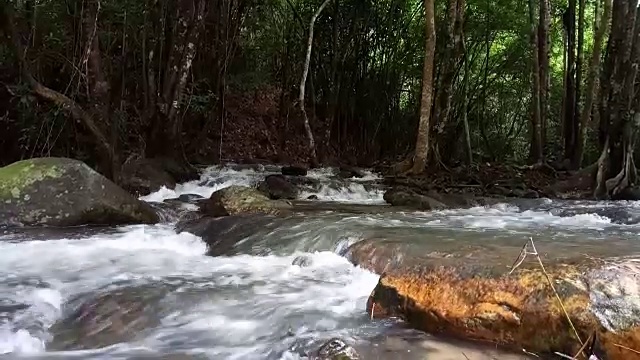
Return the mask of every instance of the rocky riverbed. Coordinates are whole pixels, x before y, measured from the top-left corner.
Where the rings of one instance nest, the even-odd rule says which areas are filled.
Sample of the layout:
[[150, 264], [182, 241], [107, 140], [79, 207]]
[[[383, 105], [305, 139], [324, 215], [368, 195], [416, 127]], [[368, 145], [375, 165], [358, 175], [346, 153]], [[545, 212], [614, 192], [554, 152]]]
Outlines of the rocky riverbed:
[[[339, 354], [357, 354], [360, 359], [510, 359], [559, 358], [554, 352], [570, 353], [593, 333], [597, 335], [595, 350], [602, 359], [633, 359], [636, 354], [619, 346], [637, 349], [637, 328], [640, 315], [636, 256], [640, 251], [637, 231], [640, 221], [640, 206], [635, 202], [600, 202], [539, 199], [485, 199], [480, 195], [462, 197], [426, 192], [417, 204], [430, 204], [418, 211], [415, 204], [389, 206], [384, 197], [388, 184], [372, 172], [320, 169], [304, 174], [274, 166], [253, 165], [206, 168], [200, 178], [167, 187], [163, 185], [141, 198], [159, 212], [159, 224], [61, 228], [25, 227], [5, 230], [0, 242], [0, 354], [10, 357], [77, 359], [335, 359]], [[576, 337], [534, 255], [517, 260], [530, 236], [534, 239], [536, 248], [576, 330]], [[241, 187], [223, 196], [211, 194], [231, 186]], [[250, 204], [259, 204], [256, 211], [247, 211]]]

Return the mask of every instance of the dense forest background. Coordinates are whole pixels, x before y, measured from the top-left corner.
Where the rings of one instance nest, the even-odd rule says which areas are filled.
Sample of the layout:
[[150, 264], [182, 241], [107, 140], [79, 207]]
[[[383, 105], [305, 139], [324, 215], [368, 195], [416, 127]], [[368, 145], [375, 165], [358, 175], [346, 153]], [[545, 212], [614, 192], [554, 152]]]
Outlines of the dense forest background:
[[640, 109], [636, 87], [640, 22], [636, 20], [638, 0], [445, 0], [110, 0], [0, 0], [0, 20], [4, 41], [0, 42], [0, 164], [5, 164], [32, 156], [62, 156], [79, 158], [113, 176], [124, 162], [140, 157], [169, 157], [208, 164], [226, 160], [259, 159], [287, 162], [353, 163], [367, 166], [378, 160], [408, 161], [416, 169], [488, 162], [551, 164], [557, 168], [579, 168], [599, 162], [601, 193], [610, 193], [635, 182], [635, 150], [636, 108]]

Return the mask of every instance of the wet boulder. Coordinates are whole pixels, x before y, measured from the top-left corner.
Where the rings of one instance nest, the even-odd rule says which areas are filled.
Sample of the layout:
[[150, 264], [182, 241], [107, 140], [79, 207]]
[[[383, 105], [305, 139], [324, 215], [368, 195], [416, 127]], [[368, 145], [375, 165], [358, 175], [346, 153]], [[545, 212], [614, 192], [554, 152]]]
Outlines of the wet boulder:
[[54, 324], [50, 330], [53, 335], [53, 339], [47, 348], [51, 350], [63, 350], [96, 349], [115, 344], [134, 340], [146, 330], [150, 329], [159, 324], [160, 318], [157, 314], [159, 310], [157, 304], [164, 292], [161, 287], [143, 287], [139, 288], [125, 288], [102, 294], [81, 303], [60, 321]]
[[163, 187], [170, 189], [174, 189], [176, 184], [198, 179], [199, 177], [198, 171], [193, 167], [189, 165], [180, 163], [174, 160], [166, 158], [153, 158], [149, 159], [137, 159], [126, 162], [122, 167], [119, 177], [118, 182], [124, 189], [137, 196], [144, 196], [156, 191]]
[[258, 189], [265, 194], [271, 199], [275, 200], [284, 199], [293, 200], [297, 198], [300, 192], [299, 189], [284, 176], [282, 175], [269, 175], [258, 185]]
[[80, 161], [66, 158], [36, 158], [17, 162], [0, 169], [0, 225], [39, 225], [62, 226], [91, 225], [112, 225], [136, 223], [154, 223], [158, 221], [158, 217], [151, 206], [135, 198], [118, 186]]
[[338, 338], [333, 338], [328, 341], [321, 346], [316, 352], [309, 357], [312, 360], [356, 360], [360, 359], [360, 358], [355, 349], [349, 345], [344, 341]]
[[364, 170], [356, 167], [348, 166], [344, 165], [339, 168], [338, 176], [339, 176], [346, 179], [351, 178], [362, 178], [366, 176], [366, 174]]
[[282, 166], [281, 171], [282, 175], [293, 176], [306, 176], [309, 170], [305, 167], [300, 165], [291, 165], [289, 166]]
[[201, 237], [208, 247], [207, 255], [212, 256], [228, 256], [240, 254], [242, 250], [237, 248], [238, 244], [251, 237], [260, 237], [283, 225], [275, 220], [273, 217], [259, 214], [240, 215], [219, 217], [214, 218], [205, 216], [200, 218], [184, 219], [176, 224], [176, 230], [178, 233], [183, 232], [187, 232], [195, 235]]
[[245, 214], [259, 214], [278, 215], [290, 210], [291, 205], [281, 200], [272, 200], [260, 191], [256, 189], [248, 187], [233, 185], [214, 192], [208, 200], [202, 202], [201, 207], [201, 211], [207, 215], [215, 217]]
[[383, 197], [386, 202], [394, 206], [401, 206], [411, 208], [417, 210], [439, 210], [453, 208], [464, 208], [489, 205], [497, 203], [497, 199], [482, 197], [477, 197], [472, 194], [447, 194], [439, 193], [435, 191], [417, 192], [407, 188], [392, 188], [386, 191]]
[[292, 265], [295, 265], [301, 267], [308, 267], [312, 265], [313, 261], [311, 257], [306, 255], [299, 255], [301, 256], [297, 256], [292, 262]]
[[435, 199], [409, 190], [400, 189], [391, 189], [386, 191], [383, 197], [386, 202], [394, 206], [401, 206], [408, 207], [419, 210], [441, 210], [447, 208], [445, 204]]
[[[611, 360], [638, 359], [637, 355], [624, 348], [639, 349], [640, 342], [640, 246], [621, 242], [596, 244], [571, 239], [561, 243], [542, 239], [535, 244], [545, 268], [541, 268], [530, 242], [527, 247], [527, 256], [522, 253], [524, 241], [500, 243], [469, 239], [462, 241], [446, 241], [424, 238], [419, 242], [401, 242], [388, 239], [372, 239], [353, 244], [348, 251], [351, 261], [361, 266], [383, 274], [368, 300], [367, 311], [375, 317], [400, 317], [417, 330], [469, 340], [479, 340], [499, 344], [513, 351], [525, 350], [544, 356], [557, 352], [574, 355], [592, 333], [596, 332], [596, 347], [601, 357]], [[589, 246], [589, 256], [584, 255], [585, 246]], [[568, 317], [576, 330], [569, 324]]]

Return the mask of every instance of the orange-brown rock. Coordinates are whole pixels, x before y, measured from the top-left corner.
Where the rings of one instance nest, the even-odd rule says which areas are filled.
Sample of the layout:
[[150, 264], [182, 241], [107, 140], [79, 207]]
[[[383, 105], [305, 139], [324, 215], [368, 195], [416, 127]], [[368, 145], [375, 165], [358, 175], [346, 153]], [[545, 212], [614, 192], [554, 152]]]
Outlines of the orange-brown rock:
[[[536, 244], [547, 274], [542, 269], [535, 255], [529, 254], [521, 264], [511, 273], [511, 267], [522, 249], [522, 244], [485, 244], [481, 242], [449, 242], [424, 240], [418, 243], [411, 243], [377, 239], [360, 242], [351, 247], [348, 254], [355, 263], [379, 273], [383, 273], [367, 304], [367, 309], [375, 317], [393, 316], [402, 318], [413, 327], [427, 332], [489, 342], [518, 351], [525, 350], [542, 355], [557, 352], [573, 355], [593, 332], [597, 333], [597, 348], [601, 359], [618, 360], [640, 359], [640, 354], [624, 348], [640, 350], [640, 257], [621, 257], [639, 250], [628, 246], [616, 248], [615, 241], [581, 247], [568, 241], [562, 244], [541, 242]], [[595, 257], [582, 255], [583, 253], [599, 254]], [[575, 332], [567, 319], [567, 315], [575, 327]], [[556, 292], [552, 290], [548, 280], [552, 282]]]

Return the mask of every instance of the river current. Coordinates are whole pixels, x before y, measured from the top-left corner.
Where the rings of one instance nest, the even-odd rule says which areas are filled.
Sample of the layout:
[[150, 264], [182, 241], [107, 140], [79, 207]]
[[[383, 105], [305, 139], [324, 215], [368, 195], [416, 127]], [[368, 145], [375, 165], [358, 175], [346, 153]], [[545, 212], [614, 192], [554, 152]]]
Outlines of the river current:
[[[470, 359], [521, 359], [523, 354], [499, 355], [496, 350], [438, 339], [407, 329], [396, 321], [372, 321], [365, 311], [367, 297], [378, 281], [378, 275], [354, 266], [343, 255], [350, 244], [369, 237], [382, 235], [413, 242], [428, 236], [450, 241], [480, 240], [495, 243], [522, 243], [530, 236], [535, 236], [541, 244], [571, 242], [572, 246], [583, 246], [587, 253], [594, 243], [636, 244], [640, 209], [639, 203], [560, 202], [541, 199], [494, 206], [432, 212], [387, 212], [375, 214], [353, 214], [326, 212], [283, 220], [258, 229], [220, 256], [204, 256], [208, 249], [201, 239], [189, 233], [176, 233], [171, 217], [164, 223], [151, 226], [129, 226], [107, 229], [70, 229], [68, 233], [29, 231], [0, 235], [0, 359], [304, 359], [306, 353], [332, 337], [340, 337], [360, 351], [364, 359]], [[80, 308], [106, 294], [141, 303], [136, 315], [146, 320], [131, 336], [103, 347], [88, 340], [87, 329], [75, 323], [64, 321]], [[330, 168], [309, 173], [320, 185], [303, 193], [301, 199], [316, 194], [318, 201], [383, 205], [383, 190], [375, 173], [360, 179], [339, 180]], [[251, 168], [213, 167], [205, 170], [200, 180], [179, 185], [175, 190], [163, 189], [141, 199], [157, 203], [186, 194], [209, 196], [213, 191], [232, 184], [253, 185], [278, 168], [260, 167]], [[302, 267], [293, 260], [304, 255], [309, 261]]]

